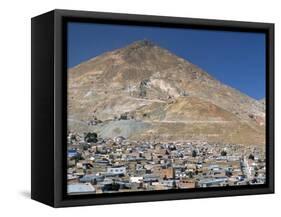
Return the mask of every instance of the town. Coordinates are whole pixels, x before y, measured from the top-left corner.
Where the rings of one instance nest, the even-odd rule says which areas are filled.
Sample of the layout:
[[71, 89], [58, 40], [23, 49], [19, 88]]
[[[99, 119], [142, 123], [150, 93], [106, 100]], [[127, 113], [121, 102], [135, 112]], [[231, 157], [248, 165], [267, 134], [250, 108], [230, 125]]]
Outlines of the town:
[[91, 132], [80, 134], [73, 132], [68, 132], [67, 172], [68, 190], [68, 194], [72, 195], [79, 194], [95, 194], [121, 192], [152, 191], [159, 190], [201, 188], [212, 187], [228, 186], [251, 185], [264, 184], [266, 180], [266, 166], [264, 150], [258, 145], [254, 145], [248, 146], [236, 144], [211, 144], [205, 141], [188, 141], [166, 142], [138, 141], [132, 141], [121, 136], [106, 139], [98, 137], [97, 133]]

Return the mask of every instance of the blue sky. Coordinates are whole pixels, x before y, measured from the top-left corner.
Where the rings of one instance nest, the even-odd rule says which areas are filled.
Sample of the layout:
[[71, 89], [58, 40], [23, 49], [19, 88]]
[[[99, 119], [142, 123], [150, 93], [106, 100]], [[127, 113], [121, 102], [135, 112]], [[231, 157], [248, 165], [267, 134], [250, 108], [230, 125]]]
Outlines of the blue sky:
[[84, 61], [99, 55], [105, 52], [123, 47], [135, 41], [145, 39], [150, 40], [162, 47], [187, 60], [207, 71], [210, 75], [224, 83], [231, 86], [252, 97], [258, 99], [265, 97], [265, 77], [266, 73], [265, 50], [265, 34], [260, 33], [232, 32], [222, 31], [169, 28], [118, 25], [85, 23], [74, 23], [68, 23], [68, 67], [72, 67]]

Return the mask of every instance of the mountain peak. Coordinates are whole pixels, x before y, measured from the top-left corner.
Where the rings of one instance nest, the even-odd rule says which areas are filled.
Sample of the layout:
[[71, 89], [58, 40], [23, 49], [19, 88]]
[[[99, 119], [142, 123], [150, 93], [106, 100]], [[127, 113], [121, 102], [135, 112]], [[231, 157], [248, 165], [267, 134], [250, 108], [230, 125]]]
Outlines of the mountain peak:
[[149, 40], [146, 39], [142, 40], [136, 41], [126, 47], [129, 48], [136, 49], [141, 48], [145, 48], [143, 47], [150, 48], [155, 46], [157, 45], [153, 42]]

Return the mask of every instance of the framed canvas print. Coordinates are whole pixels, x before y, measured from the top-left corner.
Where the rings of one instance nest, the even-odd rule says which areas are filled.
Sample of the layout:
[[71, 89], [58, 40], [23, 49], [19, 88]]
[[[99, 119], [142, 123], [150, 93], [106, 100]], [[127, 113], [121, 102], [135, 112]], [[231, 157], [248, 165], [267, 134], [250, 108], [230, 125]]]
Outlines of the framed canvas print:
[[55, 10], [32, 19], [32, 199], [57, 207], [196, 198], [274, 193], [274, 24], [136, 15], [60, 10]]

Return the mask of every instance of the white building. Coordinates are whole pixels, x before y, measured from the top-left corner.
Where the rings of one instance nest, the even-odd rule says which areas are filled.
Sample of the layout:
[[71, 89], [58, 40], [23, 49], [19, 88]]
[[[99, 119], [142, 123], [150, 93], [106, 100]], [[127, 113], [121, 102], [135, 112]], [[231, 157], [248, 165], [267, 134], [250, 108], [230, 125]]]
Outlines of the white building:
[[125, 175], [126, 173], [126, 167], [124, 166], [115, 166], [111, 167], [108, 167], [107, 169], [107, 173], [111, 173], [117, 175]]

